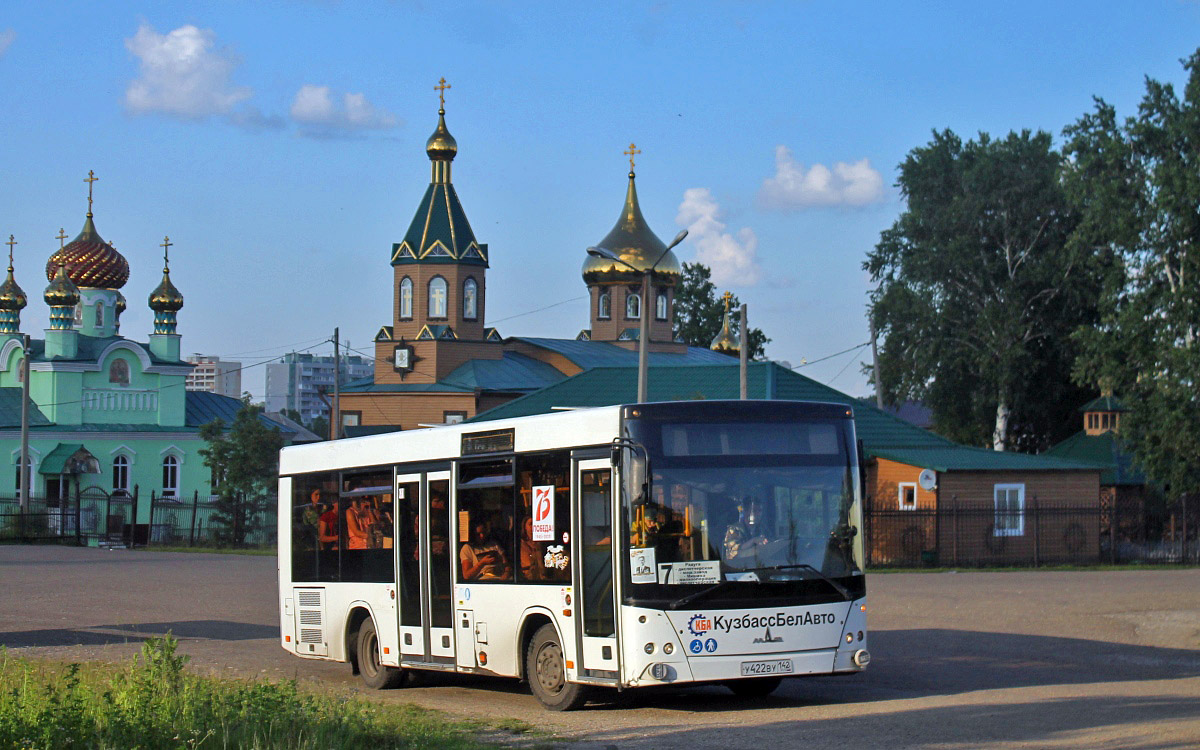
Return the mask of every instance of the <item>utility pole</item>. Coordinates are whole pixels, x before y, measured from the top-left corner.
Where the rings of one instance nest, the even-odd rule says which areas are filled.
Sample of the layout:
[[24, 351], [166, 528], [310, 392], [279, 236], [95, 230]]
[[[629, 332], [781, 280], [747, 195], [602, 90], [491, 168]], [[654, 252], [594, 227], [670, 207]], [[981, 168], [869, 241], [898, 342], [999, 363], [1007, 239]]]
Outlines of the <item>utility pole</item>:
[[336, 440], [340, 438], [341, 425], [340, 408], [340, 354], [339, 329], [335, 327], [333, 337], [333, 341], [335, 350], [334, 355], [334, 363], [335, 367], [334, 378], [334, 388], [332, 412], [332, 417], [330, 429], [331, 440]]
[[20, 506], [23, 511], [28, 507], [28, 499], [30, 495], [29, 436], [29, 400], [30, 396], [29, 375], [30, 338], [27, 333], [23, 338], [24, 354], [21, 365], [22, 393], [21, 416], [21, 463], [20, 470], [21, 484]]
[[740, 307], [739, 353], [739, 365], [740, 399], [744, 400], [748, 399], [748, 337], [747, 306], [744, 302]]
[[872, 366], [875, 391], [876, 400], [876, 404], [879, 409], [884, 409], [877, 346], [877, 336], [873, 318], [873, 312], [869, 312], [870, 331], [872, 352], [873, 361]]

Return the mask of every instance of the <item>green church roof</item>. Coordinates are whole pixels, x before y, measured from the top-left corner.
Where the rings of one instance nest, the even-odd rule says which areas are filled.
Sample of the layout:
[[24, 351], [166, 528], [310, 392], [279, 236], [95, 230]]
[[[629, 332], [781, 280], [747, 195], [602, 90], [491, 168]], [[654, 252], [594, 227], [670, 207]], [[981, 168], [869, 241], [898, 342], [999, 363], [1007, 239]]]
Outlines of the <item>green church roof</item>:
[[1087, 403], [1078, 410], [1081, 412], [1103, 411], [1116, 412], [1124, 412], [1128, 411], [1121, 401], [1110, 395], [1111, 396], [1101, 396]]
[[1101, 485], [1146, 485], [1145, 475], [1135, 467], [1132, 455], [1125, 451], [1117, 436], [1109, 430], [1098, 435], [1087, 435], [1085, 431], [1080, 431], [1047, 450], [1043, 455], [1078, 461], [1083, 461], [1105, 467], [1100, 480]]
[[[22, 388], [18, 387], [0, 388], [0, 428], [19, 428], [21, 424], [21, 414]], [[50, 422], [31, 399], [29, 403], [29, 425], [34, 426], [50, 425]]]
[[[1094, 470], [1100, 467], [1091, 464], [1010, 452], [1000, 452], [961, 446], [773, 362], [753, 362], [747, 367], [748, 395], [753, 398], [817, 401], [843, 404], [853, 408], [857, 434], [870, 454], [902, 461], [911, 465], [942, 470]], [[591, 407], [636, 402], [637, 367], [595, 367], [556, 384], [491, 409], [467, 421], [477, 422], [551, 412], [554, 407]], [[648, 387], [650, 401], [706, 399], [738, 399], [740, 390], [738, 364], [655, 367], [650, 369]]]
[[465, 263], [487, 267], [486, 245], [478, 245], [452, 182], [436, 183], [430, 184], [417, 210], [403, 241], [393, 245], [391, 263], [395, 265], [420, 262]]

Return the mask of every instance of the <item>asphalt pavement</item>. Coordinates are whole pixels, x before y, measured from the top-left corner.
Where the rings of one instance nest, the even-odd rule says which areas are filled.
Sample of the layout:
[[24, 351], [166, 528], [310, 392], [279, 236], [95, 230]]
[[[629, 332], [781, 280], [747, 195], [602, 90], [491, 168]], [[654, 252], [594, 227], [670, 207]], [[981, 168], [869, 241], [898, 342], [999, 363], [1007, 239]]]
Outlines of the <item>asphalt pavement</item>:
[[[575, 748], [916, 748], [1200, 748], [1200, 569], [1117, 571], [879, 574], [868, 577], [871, 666], [861, 676], [788, 679], [769, 699], [742, 700], [717, 687], [613, 693], [574, 713], [546, 713], [522, 686], [512, 681], [441, 674], [416, 687], [370, 694], [375, 700], [407, 702], [483, 718], [516, 717], [565, 739]], [[13, 652], [56, 659], [126, 661], [147, 636], [173, 632], [195, 670], [226, 675], [313, 680], [336, 690], [360, 691], [360, 684], [346, 665], [315, 663], [287, 655], [277, 644], [276, 561], [270, 557], [0, 545], [0, 642]]]

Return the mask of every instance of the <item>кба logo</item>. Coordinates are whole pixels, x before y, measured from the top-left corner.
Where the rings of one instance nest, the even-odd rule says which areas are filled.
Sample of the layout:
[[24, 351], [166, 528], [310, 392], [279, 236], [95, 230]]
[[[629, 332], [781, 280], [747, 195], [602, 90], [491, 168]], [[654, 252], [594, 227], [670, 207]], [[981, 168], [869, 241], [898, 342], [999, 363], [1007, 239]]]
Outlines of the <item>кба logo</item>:
[[688, 624], [689, 631], [694, 635], [701, 635], [713, 629], [713, 620], [702, 614], [696, 614], [691, 617]]

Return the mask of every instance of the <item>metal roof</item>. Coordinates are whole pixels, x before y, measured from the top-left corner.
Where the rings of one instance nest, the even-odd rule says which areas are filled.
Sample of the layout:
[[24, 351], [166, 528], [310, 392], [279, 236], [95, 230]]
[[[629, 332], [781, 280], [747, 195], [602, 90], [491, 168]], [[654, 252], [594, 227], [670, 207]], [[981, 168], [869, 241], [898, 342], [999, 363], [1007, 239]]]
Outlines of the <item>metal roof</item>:
[[[636, 350], [627, 349], [608, 342], [550, 338], [517, 337], [513, 339], [558, 353], [583, 369], [610, 366], [637, 366], [638, 354]], [[728, 365], [733, 361], [729, 356], [701, 347], [688, 347], [685, 353], [649, 352], [648, 357], [649, 365], [655, 367], [701, 365]]]
[[[19, 428], [21, 424], [22, 387], [9, 387], [0, 389], [0, 428], [14, 427]], [[29, 425], [34, 426], [50, 425], [50, 422], [31, 399], [29, 403]]]
[[1085, 431], [1080, 431], [1047, 450], [1043, 455], [1069, 460], [1087, 462], [1105, 467], [1100, 479], [1101, 485], [1143, 485], [1147, 482], [1145, 475], [1135, 467], [1132, 455], [1125, 451], [1116, 435], [1110, 431], [1097, 435], [1087, 435]]
[[566, 376], [551, 365], [516, 352], [503, 352], [502, 359], [477, 359], [469, 360], [440, 381], [445, 384], [470, 388], [477, 388], [483, 391], [514, 392], [531, 392], [564, 380]]

